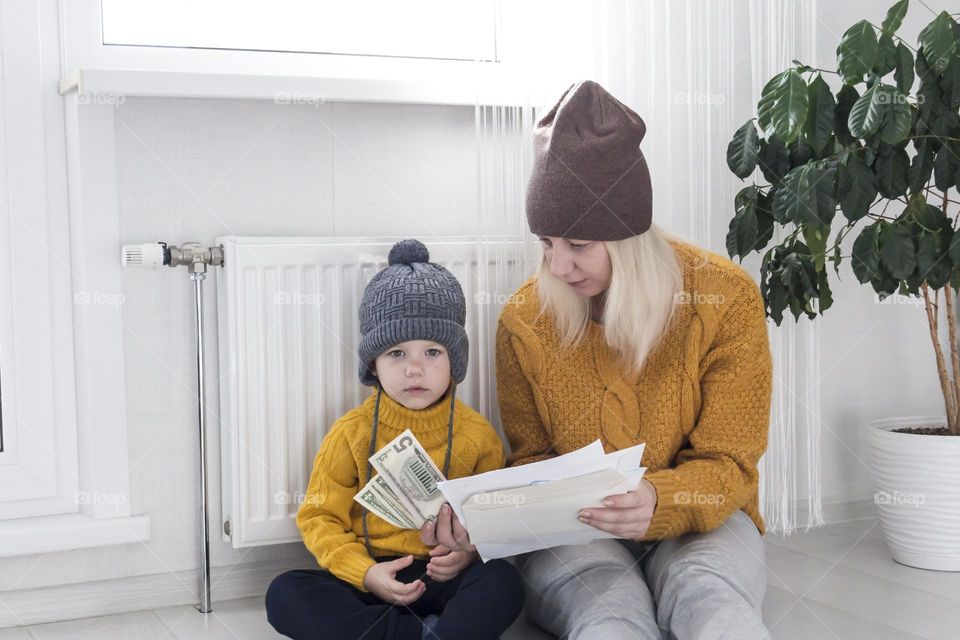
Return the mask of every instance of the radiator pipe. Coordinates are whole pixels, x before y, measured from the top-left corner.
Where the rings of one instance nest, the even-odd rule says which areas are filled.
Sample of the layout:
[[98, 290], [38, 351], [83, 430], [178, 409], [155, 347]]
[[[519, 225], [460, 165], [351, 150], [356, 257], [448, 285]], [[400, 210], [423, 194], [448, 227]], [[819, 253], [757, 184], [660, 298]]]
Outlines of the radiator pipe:
[[203, 309], [203, 284], [209, 266], [223, 266], [223, 247], [205, 247], [199, 243], [185, 243], [178, 246], [168, 246], [163, 242], [138, 245], [124, 245], [121, 254], [122, 265], [127, 268], [146, 269], [156, 269], [162, 266], [187, 266], [194, 288], [196, 328], [197, 378], [200, 479], [200, 556], [201, 566], [198, 604], [194, 605], [198, 611], [205, 614], [211, 612], [211, 583], [207, 456], [207, 437], [205, 413], [204, 342]]

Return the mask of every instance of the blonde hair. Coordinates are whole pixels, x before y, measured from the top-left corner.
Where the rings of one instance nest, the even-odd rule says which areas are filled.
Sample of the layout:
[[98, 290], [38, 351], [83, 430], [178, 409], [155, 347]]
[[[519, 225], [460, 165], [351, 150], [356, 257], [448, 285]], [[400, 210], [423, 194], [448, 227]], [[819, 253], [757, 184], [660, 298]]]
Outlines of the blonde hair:
[[[628, 371], [633, 374], [639, 373], [646, 359], [672, 322], [677, 298], [683, 287], [682, 273], [676, 254], [668, 242], [674, 237], [653, 224], [647, 232], [622, 240], [604, 242], [611, 262], [611, 280], [605, 296], [602, 318], [605, 341], [618, 355]], [[545, 255], [542, 255], [536, 274], [541, 313], [552, 314], [564, 348], [576, 345], [585, 336], [590, 320], [590, 299], [579, 296], [561, 280], [551, 275]]]

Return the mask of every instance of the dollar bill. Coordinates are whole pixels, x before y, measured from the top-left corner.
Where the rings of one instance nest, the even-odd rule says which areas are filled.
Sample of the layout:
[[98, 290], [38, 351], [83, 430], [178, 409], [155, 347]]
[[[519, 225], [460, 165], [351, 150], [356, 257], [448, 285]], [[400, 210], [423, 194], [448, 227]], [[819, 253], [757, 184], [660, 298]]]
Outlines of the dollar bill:
[[382, 476], [378, 474], [371, 479], [367, 486], [374, 490], [380, 497], [383, 503], [389, 506], [391, 514], [401, 521], [405, 523], [405, 528], [418, 529], [423, 525], [424, 520], [416, 515], [409, 512], [404, 506], [400, 499]]
[[410, 430], [408, 429], [371, 457], [370, 462], [411, 515], [417, 516], [424, 521], [435, 521], [440, 508], [446, 501], [437, 484], [446, 479], [430, 458]]
[[354, 496], [354, 500], [374, 514], [393, 525], [399, 528], [417, 528], [409, 520], [405, 522], [400, 516], [391, 512], [391, 508], [369, 484], [362, 489]]

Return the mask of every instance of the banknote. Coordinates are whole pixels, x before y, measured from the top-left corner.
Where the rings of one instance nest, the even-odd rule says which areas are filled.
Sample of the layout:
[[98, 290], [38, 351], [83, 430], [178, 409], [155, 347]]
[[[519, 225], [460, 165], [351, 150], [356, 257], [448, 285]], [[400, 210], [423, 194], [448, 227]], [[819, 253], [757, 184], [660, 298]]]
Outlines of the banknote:
[[435, 521], [441, 506], [447, 501], [436, 484], [446, 479], [417, 440], [409, 428], [371, 457], [370, 462], [410, 514], [423, 520]]
[[405, 523], [405, 528], [418, 529], [423, 525], [424, 520], [406, 509], [400, 499], [382, 476], [378, 474], [371, 479], [367, 486], [373, 489], [381, 498], [381, 502], [387, 505], [390, 509], [390, 514], [400, 521]]
[[393, 525], [399, 528], [416, 528], [409, 520], [405, 522], [397, 515], [391, 512], [390, 506], [383, 500], [378, 492], [372, 488], [369, 483], [354, 496], [354, 500], [371, 512]]

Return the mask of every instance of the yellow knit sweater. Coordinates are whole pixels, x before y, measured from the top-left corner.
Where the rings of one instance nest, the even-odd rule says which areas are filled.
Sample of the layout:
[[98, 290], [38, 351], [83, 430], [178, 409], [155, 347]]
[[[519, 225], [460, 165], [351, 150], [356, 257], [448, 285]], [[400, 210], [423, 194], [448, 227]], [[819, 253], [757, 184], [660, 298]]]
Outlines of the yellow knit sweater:
[[602, 326], [591, 321], [585, 339], [562, 355], [553, 316], [540, 313], [535, 279], [527, 281], [501, 312], [496, 339], [498, 397], [503, 427], [511, 446], [510, 465], [519, 465], [571, 452], [599, 438], [607, 452], [646, 442], [643, 463], [648, 469], [645, 477], [656, 488], [658, 499], [645, 540], [671, 538], [690, 531], [710, 531], [738, 509], [744, 510], [764, 534], [758, 501], [758, 462], [766, 447], [772, 383], [772, 367], [763, 302], [758, 287], [744, 270], [729, 259], [687, 243], [670, 240], [682, 268], [686, 303], [677, 304], [675, 320], [651, 353], [639, 375], [627, 375], [604, 338]]
[[[362, 508], [352, 499], [365, 483], [376, 392], [364, 402], [339, 419], [324, 439], [316, 458], [304, 501], [298, 511], [297, 522], [305, 545], [317, 559], [319, 565], [337, 577], [364, 591], [363, 580], [365, 573], [375, 562], [368, 553], [363, 539]], [[448, 390], [446, 395], [432, 406], [422, 410], [408, 409], [383, 392], [380, 403], [380, 415], [375, 450], [382, 448], [406, 429], [410, 429], [441, 471], [446, 453], [450, 406]], [[454, 411], [454, 432], [448, 480], [502, 468], [505, 460], [502, 442], [493, 428], [480, 414], [457, 400]], [[426, 559], [429, 549], [420, 542], [419, 531], [398, 529], [370, 512], [367, 522], [371, 548], [375, 556], [408, 555]]]

